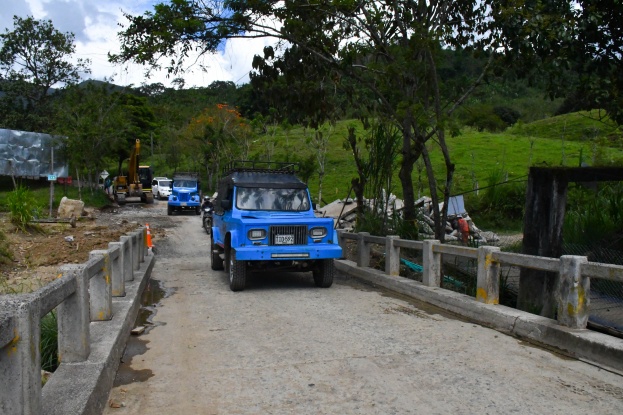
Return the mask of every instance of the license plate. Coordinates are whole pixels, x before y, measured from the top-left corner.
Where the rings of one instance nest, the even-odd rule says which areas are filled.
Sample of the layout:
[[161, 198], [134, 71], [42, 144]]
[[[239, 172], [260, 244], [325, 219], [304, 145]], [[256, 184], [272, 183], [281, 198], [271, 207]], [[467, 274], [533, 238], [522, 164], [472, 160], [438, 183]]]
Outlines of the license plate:
[[181, 201], [180, 206], [187, 206], [187, 203], [186, 202], [182, 202]]
[[275, 244], [294, 244], [294, 235], [275, 235]]

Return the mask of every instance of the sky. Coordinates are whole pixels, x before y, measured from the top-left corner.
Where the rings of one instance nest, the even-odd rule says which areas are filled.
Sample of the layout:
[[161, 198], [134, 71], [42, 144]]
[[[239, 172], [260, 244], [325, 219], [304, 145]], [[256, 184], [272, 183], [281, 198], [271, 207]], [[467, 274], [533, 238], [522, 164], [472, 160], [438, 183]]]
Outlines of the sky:
[[[167, 78], [165, 70], [155, 74], [149, 79], [143, 76], [147, 68], [138, 64], [114, 65], [108, 62], [107, 56], [109, 52], [115, 53], [119, 51], [119, 42], [117, 34], [120, 29], [118, 23], [127, 24], [127, 20], [123, 16], [123, 11], [132, 15], [141, 15], [148, 11], [153, 11], [153, 4], [164, 1], [143, 0], [6, 0], [0, 9], [0, 32], [13, 31], [13, 15], [23, 18], [31, 16], [38, 20], [51, 20], [54, 27], [62, 33], [71, 32], [75, 35], [76, 58], [91, 59], [91, 74], [84, 75], [84, 79], [111, 80], [118, 85], [132, 85], [137, 87], [144, 83], [149, 84], [159, 82], [170, 88], [173, 77]], [[185, 88], [207, 86], [216, 81], [230, 81], [240, 85], [248, 82], [253, 56], [262, 52], [263, 47], [272, 42], [267, 39], [234, 39], [228, 41], [219, 53], [204, 56], [200, 62], [209, 69], [205, 73], [195, 64], [184, 76]]]

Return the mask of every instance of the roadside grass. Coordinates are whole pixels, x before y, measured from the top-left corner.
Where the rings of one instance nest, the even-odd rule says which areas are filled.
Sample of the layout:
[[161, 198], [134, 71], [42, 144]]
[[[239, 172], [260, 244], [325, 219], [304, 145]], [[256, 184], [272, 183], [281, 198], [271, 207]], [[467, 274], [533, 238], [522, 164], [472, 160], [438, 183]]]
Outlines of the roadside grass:
[[[65, 196], [71, 199], [79, 199], [85, 202], [86, 206], [97, 208], [105, 207], [111, 203], [104, 191], [100, 189], [84, 188], [80, 189], [75, 186], [55, 184], [52, 208], [57, 209], [60, 203], [61, 199]], [[35, 180], [16, 178], [16, 184], [28, 190], [29, 195], [32, 196], [33, 209], [38, 215], [34, 217], [49, 217], [50, 195], [50, 185], [48, 181], [44, 180]], [[8, 176], [0, 176], [0, 211], [9, 212], [9, 200], [14, 190], [12, 178]]]

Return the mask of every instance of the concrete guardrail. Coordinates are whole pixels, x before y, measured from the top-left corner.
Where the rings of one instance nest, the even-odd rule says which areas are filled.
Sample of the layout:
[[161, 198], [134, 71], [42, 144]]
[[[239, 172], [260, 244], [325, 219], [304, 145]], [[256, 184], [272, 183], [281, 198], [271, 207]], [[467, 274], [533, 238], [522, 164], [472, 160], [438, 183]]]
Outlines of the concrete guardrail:
[[[401, 239], [397, 236], [377, 237], [365, 232], [353, 233], [338, 230], [339, 244], [345, 252], [347, 239], [357, 242], [357, 261], [340, 260], [335, 262], [338, 270], [446, 309], [488, 326], [547, 345], [556, 347], [574, 356], [604, 364], [617, 370], [623, 370], [623, 340], [618, 338], [586, 329], [588, 320], [590, 304], [590, 277], [623, 282], [623, 266], [589, 262], [584, 256], [563, 256], [559, 258], [551, 258], [503, 252], [498, 247], [484, 246], [477, 248], [442, 244], [437, 240], [414, 241]], [[553, 320], [508, 307], [499, 305], [500, 273], [503, 264], [558, 273], [559, 277], [554, 296], [557, 304], [557, 319]], [[477, 260], [477, 286], [475, 298], [441, 289], [443, 253]], [[400, 248], [421, 250], [423, 258], [423, 283], [399, 276], [400, 264]], [[373, 244], [384, 246], [385, 256], [385, 272], [370, 269], [370, 249]]]
[[[146, 227], [139, 227], [136, 231], [120, 237], [120, 242], [110, 242], [108, 249], [91, 251], [88, 261], [82, 264], [61, 266], [55, 281], [32, 293], [0, 296], [0, 414], [100, 414], [103, 410], [126, 343], [140, 307], [140, 296], [151, 273], [155, 258], [147, 246]], [[40, 344], [40, 319], [55, 308], [57, 313], [59, 367], [42, 388]]]

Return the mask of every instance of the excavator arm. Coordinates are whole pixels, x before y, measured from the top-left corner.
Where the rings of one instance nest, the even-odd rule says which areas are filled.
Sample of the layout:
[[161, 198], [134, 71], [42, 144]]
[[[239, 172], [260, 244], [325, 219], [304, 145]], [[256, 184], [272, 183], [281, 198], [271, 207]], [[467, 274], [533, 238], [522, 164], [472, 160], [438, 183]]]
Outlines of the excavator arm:
[[140, 151], [140, 140], [136, 138], [135, 142], [135, 146], [130, 156], [128, 164], [128, 180], [129, 184], [139, 184], [140, 182], [138, 172], [139, 161]]

